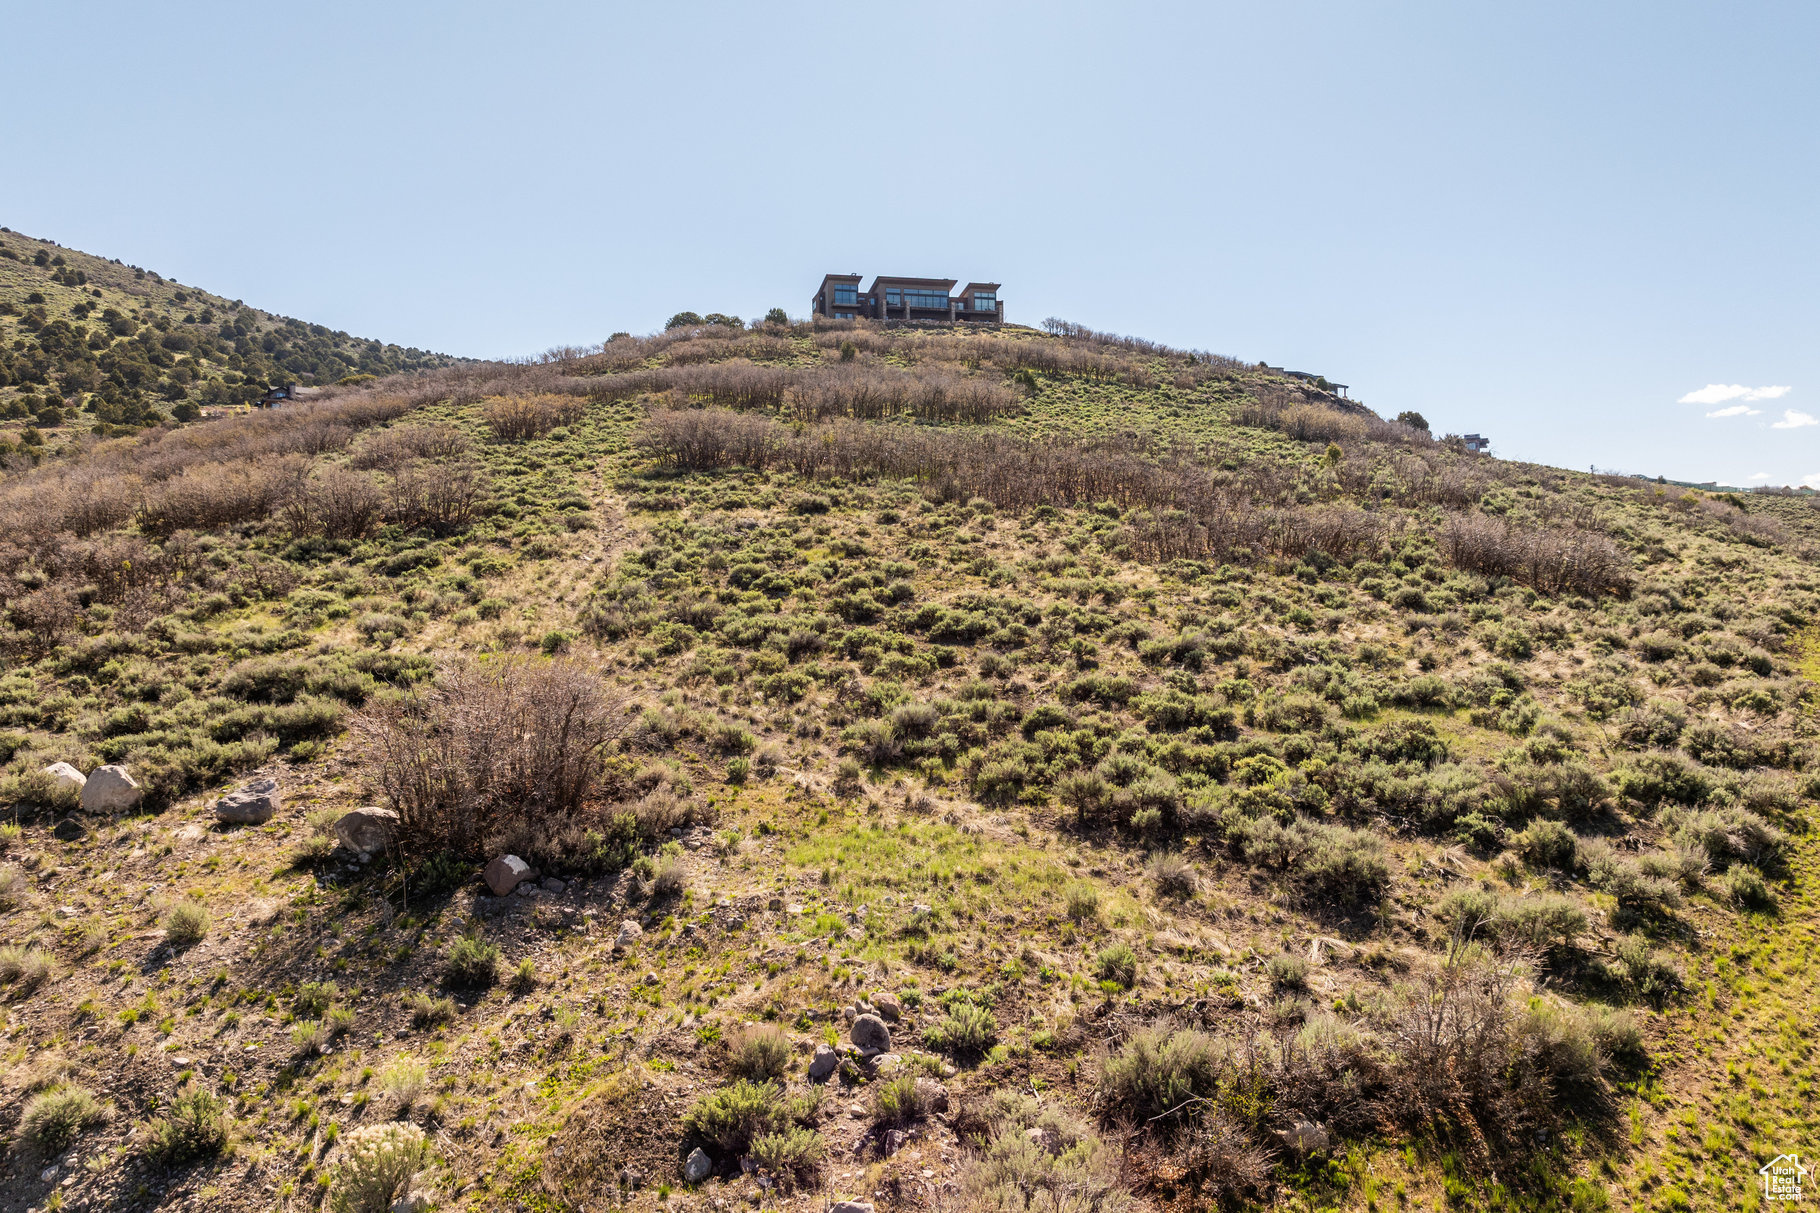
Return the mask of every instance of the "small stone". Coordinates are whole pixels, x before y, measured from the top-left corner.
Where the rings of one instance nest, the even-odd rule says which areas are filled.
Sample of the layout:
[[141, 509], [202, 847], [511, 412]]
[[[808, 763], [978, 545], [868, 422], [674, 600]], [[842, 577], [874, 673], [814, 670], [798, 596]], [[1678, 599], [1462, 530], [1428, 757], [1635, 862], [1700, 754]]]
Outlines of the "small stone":
[[851, 1042], [863, 1052], [878, 1053], [890, 1052], [892, 1045], [891, 1033], [884, 1021], [875, 1015], [860, 1015], [853, 1021], [850, 1033]]
[[643, 934], [643, 929], [636, 921], [626, 920], [621, 923], [614, 945], [615, 949], [622, 949], [634, 942]]
[[771, 912], [780, 912], [784, 910], [785, 904], [781, 898], [773, 898], [768, 901], [768, 910]]
[[828, 1213], [876, 1213], [874, 1204], [870, 1202], [856, 1201], [840, 1201], [831, 1206]]
[[893, 995], [887, 992], [876, 992], [871, 996], [871, 1001], [878, 1014], [889, 1023], [896, 1023], [902, 1018], [902, 1006], [898, 999]]
[[504, 897], [513, 891], [520, 883], [528, 878], [531, 870], [530, 865], [515, 855], [506, 854], [498, 856], [488, 863], [483, 873], [483, 878], [495, 896]]
[[907, 1139], [905, 1133], [901, 1130], [893, 1129], [886, 1132], [883, 1142], [883, 1153], [888, 1157], [896, 1154], [902, 1149]]
[[815, 1051], [808, 1068], [808, 1076], [812, 1083], [821, 1083], [830, 1078], [838, 1068], [839, 1058], [835, 1050], [825, 1042], [816, 1046]]
[[51, 777], [57, 790], [61, 791], [67, 789], [81, 792], [86, 782], [86, 778], [79, 769], [66, 762], [59, 761], [42, 768], [42, 773]]
[[98, 768], [90, 774], [82, 787], [79, 802], [82, 809], [89, 812], [109, 812], [129, 810], [138, 806], [143, 797], [143, 791], [124, 766], [110, 764]]
[[349, 851], [366, 854], [388, 851], [399, 827], [398, 813], [388, 809], [368, 806], [354, 809], [337, 820], [334, 829], [339, 843]]
[[541, 883], [541, 887], [545, 892], [553, 894], [561, 894], [566, 890], [567, 886], [565, 882], [555, 877], [545, 877]]
[[238, 824], [262, 824], [272, 818], [280, 807], [277, 780], [269, 778], [251, 782], [246, 787], [220, 798], [215, 805], [216, 817], [221, 821]]
[[691, 1151], [684, 1163], [683, 1174], [685, 1181], [691, 1184], [701, 1183], [711, 1175], [714, 1169], [712, 1160], [702, 1148], [697, 1147]]
[[855, 1022], [860, 1013], [856, 1007], [851, 1005], [846, 1005], [841, 1008], [841, 1012], [845, 1022], [850, 1025]]
[[82, 824], [73, 818], [66, 817], [56, 823], [52, 831], [55, 837], [64, 841], [74, 841], [80, 839], [86, 832]]

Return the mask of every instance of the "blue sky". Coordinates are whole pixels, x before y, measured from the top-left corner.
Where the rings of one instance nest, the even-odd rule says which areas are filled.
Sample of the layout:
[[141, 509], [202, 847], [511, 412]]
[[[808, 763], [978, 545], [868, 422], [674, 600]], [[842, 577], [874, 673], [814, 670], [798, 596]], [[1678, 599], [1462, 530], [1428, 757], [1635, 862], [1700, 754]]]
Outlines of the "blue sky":
[[1820, 482], [1820, 345], [1815, 342], [1820, 7], [1791, 4], [1306, 3], [805, 5], [405, 4], [8, 5], [8, 113], [0, 123], [0, 223], [360, 335], [477, 356], [514, 355], [656, 327], [675, 310], [801, 313], [824, 271], [996, 279], [1014, 322], [1049, 317], [1328, 374], [1385, 415], [1416, 408], [1440, 430], [1484, 432], [1505, 456], [1739, 484]]

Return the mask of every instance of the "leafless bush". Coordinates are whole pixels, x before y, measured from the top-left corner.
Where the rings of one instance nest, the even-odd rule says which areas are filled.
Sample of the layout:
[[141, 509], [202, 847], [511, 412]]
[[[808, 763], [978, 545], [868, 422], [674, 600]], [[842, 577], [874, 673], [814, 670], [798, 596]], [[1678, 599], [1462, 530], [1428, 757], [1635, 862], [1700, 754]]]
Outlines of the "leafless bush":
[[513, 442], [541, 436], [560, 425], [573, 423], [581, 417], [584, 406], [582, 401], [574, 397], [549, 393], [541, 393], [533, 395], [510, 395], [487, 401], [482, 410], [483, 418], [498, 440]]
[[508, 827], [514, 818], [544, 822], [578, 816], [599, 788], [606, 748], [625, 733], [629, 723], [622, 703], [589, 668], [568, 660], [503, 659], [486, 662], [467, 660], [446, 666], [431, 689], [376, 705], [356, 720], [355, 727], [364, 744], [373, 777], [388, 804], [399, 813], [405, 833], [426, 848], [477, 854], [484, 839]]
[[1630, 558], [1608, 537], [1576, 528], [1520, 526], [1506, 519], [1477, 514], [1451, 513], [1442, 536], [1442, 548], [1449, 561], [1459, 568], [1476, 573], [1509, 577], [1545, 593], [1577, 592], [1628, 595], [1634, 580]]
[[1118, 537], [1138, 558], [1157, 562], [1271, 552], [1297, 557], [1315, 549], [1344, 560], [1377, 550], [1393, 529], [1366, 512], [1337, 506], [1262, 511], [1252, 503], [1256, 496], [1280, 491], [1261, 476], [1255, 484], [1207, 469], [1188, 452], [1149, 449], [1135, 437], [1080, 442], [1018, 436], [999, 431], [961, 431], [839, 420], [794, 429], [770, 419], [705, 408], [653, 413], [634, 440], [639, 450], [662, 465], [682, 470], [783, 467], [807, 478], [905, 478], [921, 483], [929, 496], [944, 500], [984, 499], [1006, 509], [1107, 503], [1132, 511]]
[[407, 530], [426, 528], [436, 535], [453, 534], [467, 527], [479, 513], [488, 498], [490, 483], [483, 469], [471, 459], [459, 458], [451, 460], [417, 462], [405, 465], [394, 473], [388, 491], [388, 518]]
[[593, 393], [597, 399], [622, 400], [649, 394], [671, 394], [681, 403], [702, 402], [733, 409], [784, 412], [800, 420], [813, 421], [839, 417], [870, 420], [906, 417], [935, 421], [983, 422], [1021, 410], [1023, 397], [1008, 385], [996, 379], [958, 373], [958, 368], [902, 368], [874, 363], [832, 364], [817, 368], [768, 367], [740, 360], [702, 365], [667, 366], [648, 371], [604, 377], [595, 381]]
[[192, 465], [159, 484], [149, 487], [135, 517], [141, 533], [161, 538], [180, 530], [212, 530], [247, 522], [262, 521], [291, 496], [303, 470], [303, 461], [298, 455], [271, 456], [249, 463], [212, 463]]
[[384, 496], [379, 486], [360, 472], [332, 464], [318, 472], [314, 477], [299, 482], [283, 508], [285, 520], [294, 536], [318, 534], [330, 539], [357, 539], [366, 536], [380, 520], [384, 505]]
[[425, 425], [403, 426], [381, 430], [369, 436], [354, 453], [350, 462], [355, 468], [395, 471], [418, 459], [450, 459], [466, 454], [470, 445], [467, 434], [446, 422]]

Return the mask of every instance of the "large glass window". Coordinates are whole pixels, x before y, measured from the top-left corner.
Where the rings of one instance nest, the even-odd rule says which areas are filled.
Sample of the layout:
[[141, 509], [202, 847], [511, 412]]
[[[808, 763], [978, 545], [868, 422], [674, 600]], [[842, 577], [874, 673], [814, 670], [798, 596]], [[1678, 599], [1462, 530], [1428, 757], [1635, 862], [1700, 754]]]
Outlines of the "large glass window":
[[937, 291], [887, 289], [886, 296], [887, 304], [894, 307], [906, 305], [911, 308], [948, 310], [950, 303], [950, 298], [946, 293]]
[[971, 297], [972, 301], [972, 310], [981, 311], [996, 311], [996, 292], [983, 292], [975, 291]]
[[834, 296], [833, 301], [835, 305], [855, 305], [857, 301], [857, 284], [837, 284], [833, 287]]

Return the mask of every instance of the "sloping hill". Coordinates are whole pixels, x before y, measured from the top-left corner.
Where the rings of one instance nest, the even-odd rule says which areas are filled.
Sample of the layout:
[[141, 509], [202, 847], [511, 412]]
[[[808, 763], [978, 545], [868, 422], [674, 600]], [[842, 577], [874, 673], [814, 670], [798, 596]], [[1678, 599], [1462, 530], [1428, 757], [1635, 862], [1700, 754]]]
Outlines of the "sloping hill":
[[[1820, 786], [1806, 643], [1820, 605], [1811, 507], [1795, 497], [1719, 497], [1484, 458], [1371, 415], [1334, 410], [1261, 366], [1095, 335], [851, 325], [684, 328], [532, 366], [471, 364], [327, 392], [314, 404], [102, 441], [0, 478], [4, 766], [0, 931], [7, 1042], [0, 1210], [41, 1207], [54, 1184], [71, 1207], [298, 1208], [354, 1186], [353, 1156], [418, 1165], [446, 1208], [748, 1207], [976, 1210], [1051, 1191], [1090, 1211], [1229, 1207], [1596, 1210], [1736, 1207], [1763, 1162], [1812, 1138], [1813, 801]], [[142, 789], [138, 806], [83, 809], [46, 767], [123, 764]], [[402, 814], [398, 850], [358, 852], [336, 840], [342, 814], [375, 803]], [[219, 795], [271, 777], [283, 803], [262, 823], [221, 821]], [[536, 875], [497, 897], [481, 871], [508, 852]]]
[[449, 365], [450, 357], [359, 338], [247, 306], [165, 278], [153, 271], [86, 254], [0, 228], [0, 419], [16, 423], [10, 429], [100, 424], [106, 432], [169, 420], [192, 421], [204, 407], [233, 405], [255, 399], [275, 383], [332, 384], [355, 375], [379, 376]]

